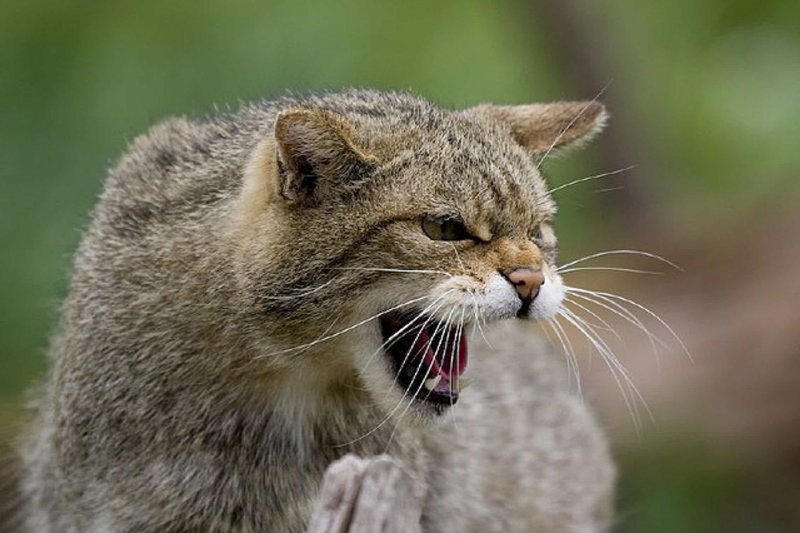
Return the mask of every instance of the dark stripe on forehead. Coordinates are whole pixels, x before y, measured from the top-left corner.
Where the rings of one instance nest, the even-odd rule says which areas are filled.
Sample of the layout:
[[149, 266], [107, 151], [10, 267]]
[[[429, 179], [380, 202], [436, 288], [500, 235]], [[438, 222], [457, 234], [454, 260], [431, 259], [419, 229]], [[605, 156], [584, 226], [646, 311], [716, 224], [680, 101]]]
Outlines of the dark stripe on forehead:
[[411, 166], [412, 166], [418, 156], [414, 152], [408, 151], [396, 156], [381, 166], [381, 171], [392, 177], [397, 175], [403, 172]]
[[489, 174], [488, 170], [482, 169], [481, 175], [485, 182], [485, 186], [492, 193], [495, 209], [504, 204], [503, 193], [499, 185], [497, 178]]
[[493, 153], [486, 154], [486, 145], [484, 137], [470, 135], [464, 139], [468, 144], [461, 144], [464, 149], [460, 152], [464, 154], [467, 172], [480, 177], [480, 183], [481, 193], [485, 190], [489, 192], [493, 198], [494, 206], [481, 205], [481, 212], [492, 211], [502, 205], [505, 192], [498, 180], [498, 176], [493, 176], [490, 170], [492, 166], [496, 166], [493, 158], [497, 155]]
[[482, 201], [482, 195], [474, 195], [471, 202], [469, 207], [472, 211], [477, 221], [481, 223], [485, 223], [487, 219], [486, 215], [487, 209], [486, 202]]
[[[522, 200], [522, 196], [524, 192], [521, 188], [517, 178], [514, 174], [510, 164], [506, 161], [503, 162], [506, 163], [505, 168], [503, 168], [503, 175], [506, 186], [508, 190], [508, 194], [515, 199], [519, 199]], [[532, 189], [533, 184], [529, 185]]]
[[505, 183], [508, 190], [508, 196], [516, 202], [523, 200], [522, 195], [524, 194], [518, 183], [516, 179], [511, 176], [506, 175]]

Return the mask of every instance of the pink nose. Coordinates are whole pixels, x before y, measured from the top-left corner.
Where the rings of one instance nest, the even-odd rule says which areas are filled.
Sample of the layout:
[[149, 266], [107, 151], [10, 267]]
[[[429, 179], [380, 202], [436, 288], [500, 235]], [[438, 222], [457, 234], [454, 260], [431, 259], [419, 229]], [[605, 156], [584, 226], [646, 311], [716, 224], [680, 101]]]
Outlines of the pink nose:
[[537, 295], [540, 288], [546, 281], [541, 269], [523, 268], [517, 268], [512, 270], [504, 272], [504, 275], [515, 288], [520, 297], [524, 301], [529, 301]]

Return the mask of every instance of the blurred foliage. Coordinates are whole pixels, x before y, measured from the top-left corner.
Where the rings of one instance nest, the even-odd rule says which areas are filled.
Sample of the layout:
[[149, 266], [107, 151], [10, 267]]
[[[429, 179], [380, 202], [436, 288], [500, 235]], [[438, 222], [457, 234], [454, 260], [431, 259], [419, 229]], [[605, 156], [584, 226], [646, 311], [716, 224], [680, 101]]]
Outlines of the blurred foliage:
[[663, 430], [645, 442], [638, 442], [635, 448], [618, 450], [621, 478], [616, 532], [621, 533], [695, 533], [721, 533], [739, 531], [763, 531], [769, 519], [761, 514], [754, 502], [753, 475], [744, 465], [743, 456], [734, 456], [728, 451], [721, 455], [717, 449], [711, 449], [701, 438], [678, 431], [671, 434]]
[[[166, 115], [203, 115], [242, 101], [278, 95], [289, 89], [303, 91], [356, 86], [414, 90], [445, 106], [463, 106], [485, 101], [508, 103], [595, 96], [575, 93], [563, 82], [564, 65], [553, 64], [553, 42], [546, 41], [536, 20], [519, 15], [524, 2], [504, 0], [374, 2], [367, 0], [333, 2], [232, 0], [224, 2], [121, 2], [37, 0], [6, 2], [0, 8], [0, 242], [3, 248], [0, 277], [0, 402], [16, 403], [24, 389], [42, 373], [48, 333], [53, 328], [70, 258], [107, 170], [132, 138]], [[731, 220], [759, 201], [798, 185], [800, 125], [800, 4], [795, 1], [722, 0], [653, 2], [609, 0], [585, 3], [588, 14], [602, 32], [613, 87], [622, 86], [649, 158], [648, 168], [660, 209], [680, 228]], [[645, 468], [640, 479], [631, 479], [624, 493], [651, 491], [642, 500], [647, 515], [663, 519], [676, 507], [692, 508], [693, 493], [729, 495], [724, 487], [739, 486], [725, 476], [706, 478], [656, 475]], [[563, 191], [559, 230], [567, 257], [601, 239], [606, 225], [597, 222], [603, 196], [590, 186]], [[558, 183], [593, 172], [590, 156], [550, 165], [550, 173]], [[686, 523], [626, 530], [689, 531], [690, 514]]]

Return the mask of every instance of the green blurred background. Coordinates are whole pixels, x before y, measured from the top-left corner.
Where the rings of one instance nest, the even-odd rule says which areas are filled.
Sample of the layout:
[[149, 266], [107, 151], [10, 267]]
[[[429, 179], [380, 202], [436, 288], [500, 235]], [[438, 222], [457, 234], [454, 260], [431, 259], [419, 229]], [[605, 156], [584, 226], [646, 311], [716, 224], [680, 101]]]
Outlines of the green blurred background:
[[[800, 6], [796, 0], [673, 0], [666, 2], [563, 0], [344, 2], [267, 1], [185, 2], [7, 1], [0, 8], [0, 418], [7, 440], [18, 430], [25, 390], [43, 375], [48, 333], [52, 330], [73, 251], [108, 170], [132, 138], [166, 115], [204, 115], [249, 100], [281, 95], [288, 89], [304, 91], [355, 86], [415, 91], [446, 107], [459, 107], [487, 101], [509, 103], [593, 97], [602, 91], [613, 118], [602, 140], [580, 156], [551, 162], [547, 169], [555, 184], [590, 174], [637, 166], [608, 179], [565, 189], [558, 197], [561, 208], [558, 224], [565, 259], [613, 246], [638, 246], [682, 260], [688, 273], [644, 281], [598, 279], [596, 285], [626, 287], [676, 322], [699, 363], [693, 367], [672, 353], [667, 370], [628, 359], [656, 418], [636, 435], [618, 397], [589, 371], [584, 384], [611, 433], [621, 468], [619, 531], [784, 531], [800, 526], [800, 425], [798, 384], [800, 349], [800, 288], [796, 281], [800, 159]], [[719, 384], [740, 383], [739, 390], [716, 390]], [[785, 413], [775, 422], [764, 424], [776, 412]]]

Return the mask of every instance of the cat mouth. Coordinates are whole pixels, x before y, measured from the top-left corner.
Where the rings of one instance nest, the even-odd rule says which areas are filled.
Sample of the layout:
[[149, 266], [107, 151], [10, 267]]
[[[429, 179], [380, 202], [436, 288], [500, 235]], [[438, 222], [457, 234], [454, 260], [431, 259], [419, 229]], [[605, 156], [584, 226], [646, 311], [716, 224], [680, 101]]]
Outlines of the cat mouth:
[[458, 402], [461, 376], [466, 368], [468, 356], [468, 348], [466, 338], [467, 325], [448, 323], [415, 313], [392, 312], [383, 316], [380, 321], [385, 353], [389, 357], [396, 384], [403, 388], [407, 396], [435, 407], [438, 412]]

